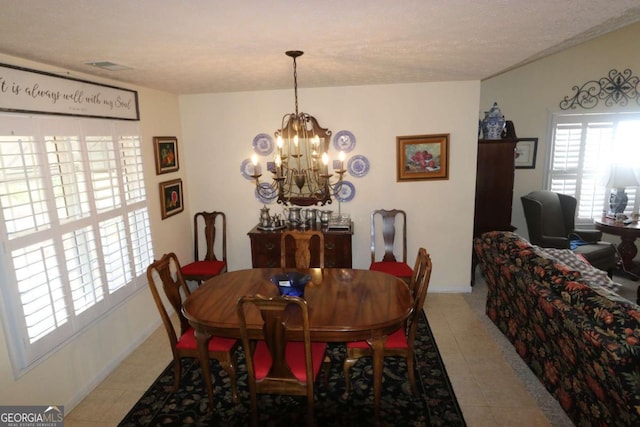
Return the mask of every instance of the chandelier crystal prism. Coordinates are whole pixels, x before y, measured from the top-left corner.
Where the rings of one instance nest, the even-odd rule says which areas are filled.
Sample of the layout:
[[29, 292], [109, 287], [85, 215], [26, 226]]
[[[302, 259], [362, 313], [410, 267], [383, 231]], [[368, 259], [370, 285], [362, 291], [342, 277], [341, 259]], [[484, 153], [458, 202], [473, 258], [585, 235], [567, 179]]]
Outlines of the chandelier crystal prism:
[[[256, 190], [261, 197], [268, 200], [271, 195], [277, 194], [277, 203], [285, 205], [293, 205], [306, 206], [331, 204], [335, 186], [341, 182], [346, 171], [344, 167], [344, 152], [339, 153], [339, 168], [333, 171], [336, 176], [329, 172], [329, 158], [328, 151], [332, 132], [320, 126], [317, 120], [312, 115], [299, 111], [298, 105], [297, 64], [296, 59], [303, 55], [303, 51], [286, 51], [286, 55], [293, 59], [293, 67], [295, 106], [295, 113], [284, 114], [280, 129], [275, 131], [276, 143], [273, 163], [274, 167], [269, 169], [273, 175], [271, 184], [266, 185], [260, 183], [261, 174], [254, 173], [253, 178], [256, 184]], [[257, 165], [257, 156], [253, 156], [254, 171], [258, 170]]]

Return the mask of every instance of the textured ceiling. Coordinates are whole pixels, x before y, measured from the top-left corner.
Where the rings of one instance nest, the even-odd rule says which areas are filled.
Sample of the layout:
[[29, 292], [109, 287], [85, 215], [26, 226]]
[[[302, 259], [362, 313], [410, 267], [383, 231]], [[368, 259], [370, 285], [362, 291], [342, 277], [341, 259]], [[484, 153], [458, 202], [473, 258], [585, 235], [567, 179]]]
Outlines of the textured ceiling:
[[[30, 0], [26, 1], [0, 0], [0, 52], [80, 72], [178, 94], [280, 89], [292, 87], [292, 61], [283, 53], [288, 50], [301, 50], [306, 53], [298, 60], [298, 82], [300, 87], [318, 87], [485, 79], [521, 64], [574, 45], [640, 20], [640, 0], [334, 0], [312, 1], [288, 0]], [[107, 60], [133, 69], [123, 71], [102, 70], [84, 63]]]

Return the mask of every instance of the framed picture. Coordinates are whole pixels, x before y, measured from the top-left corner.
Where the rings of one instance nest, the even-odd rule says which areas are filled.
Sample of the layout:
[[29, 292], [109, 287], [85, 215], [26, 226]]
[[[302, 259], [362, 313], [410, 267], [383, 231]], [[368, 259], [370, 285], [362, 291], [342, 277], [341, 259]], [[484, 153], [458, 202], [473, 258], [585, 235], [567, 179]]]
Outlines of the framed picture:
[[396, 136], [397, 144], [397, 181], [432, 180], [447, 180], [449, 167], [448, 162], [449, 140], [449, 134], [434, 134], [432, 135], [404, 136]]
[[177, 137], [153, 137], [155, 158], [156, 171], [156, 175], [177, 171], [179, 168]]
[[161, 214], [163, 219], [174, 215], [183, 211], [184, 208], [183, 203], [183, 198], [182, 179], [176, 179], [169, 181], [163, 182], [159, 184], [160, 190]]
[[538, 138], [519, 138], [516, 145], [515, 164], [515, 169], [535, 169]]

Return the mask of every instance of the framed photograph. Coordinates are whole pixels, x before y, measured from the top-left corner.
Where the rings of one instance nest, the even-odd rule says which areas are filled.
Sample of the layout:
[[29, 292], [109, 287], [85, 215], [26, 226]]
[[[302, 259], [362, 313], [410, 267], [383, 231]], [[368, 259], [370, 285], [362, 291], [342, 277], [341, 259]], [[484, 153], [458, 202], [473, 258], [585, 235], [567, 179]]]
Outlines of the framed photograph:
[[397, 143], [397, 181], [432, 180], [447, 180], [449, 167], [448, 162], [449, 140], [449, 134], [434, 134], [432, 135], [402, 136], [396, 137]]
[[156, 175], [177, 171], [179, 168], [177, 137], [153, 137], [156, 171]]
[[176, 179], [169, 181], [163, 182], [159, 184], [160, 190], [161, 214], [163, 219], [182, 212], [184, 208], [183, 203], [183, 198], [182, 179]]
[[538, 138], [519, 138], [516, 145], [515, 164], [515, 169], [535, 169]]

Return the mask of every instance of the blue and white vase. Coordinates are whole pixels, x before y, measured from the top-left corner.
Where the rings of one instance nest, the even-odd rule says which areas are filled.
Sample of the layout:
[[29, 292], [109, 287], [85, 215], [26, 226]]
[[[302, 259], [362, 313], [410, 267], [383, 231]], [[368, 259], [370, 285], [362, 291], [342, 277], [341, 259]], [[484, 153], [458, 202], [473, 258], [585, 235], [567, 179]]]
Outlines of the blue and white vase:
[[495, 101], [493, 105], [489, 111], [485, 112], [485, 116], [482, 122], [483, 139], [496, 140], [501, 139], [501, 135], [505, 127], [506, 121], [500, 109]]

